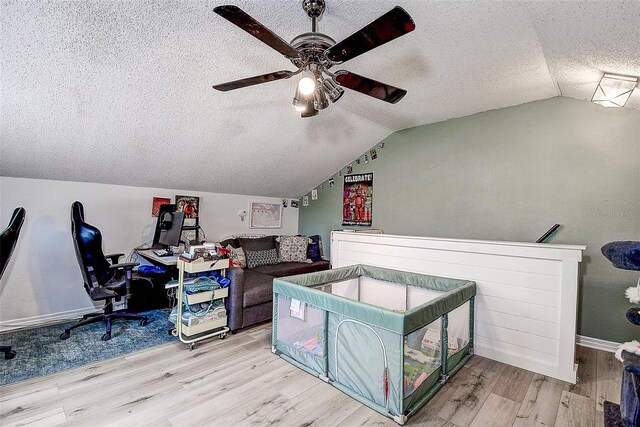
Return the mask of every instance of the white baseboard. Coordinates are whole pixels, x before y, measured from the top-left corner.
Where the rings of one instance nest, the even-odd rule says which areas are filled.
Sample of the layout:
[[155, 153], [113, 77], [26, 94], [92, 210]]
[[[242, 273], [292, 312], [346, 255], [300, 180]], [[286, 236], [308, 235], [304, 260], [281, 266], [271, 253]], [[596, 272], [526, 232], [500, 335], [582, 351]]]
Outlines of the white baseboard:
[[619, 347], [620, 343], [589, 337], [577, 335], [577, 345], [590, 348], [601, 350], [614, 353]]
[[5, 321], [0, 321], [0, 332], [7, 332], [13, 330], [35, 327], [40, 326], [57, 323], [65, 321], [77, 319], [81, 317], [85, 314], [92, 313], [100, 310], [95, 307], [87, 307], [89, 308], [76, 309], [67, 311], [18, 319], [14, 319]]

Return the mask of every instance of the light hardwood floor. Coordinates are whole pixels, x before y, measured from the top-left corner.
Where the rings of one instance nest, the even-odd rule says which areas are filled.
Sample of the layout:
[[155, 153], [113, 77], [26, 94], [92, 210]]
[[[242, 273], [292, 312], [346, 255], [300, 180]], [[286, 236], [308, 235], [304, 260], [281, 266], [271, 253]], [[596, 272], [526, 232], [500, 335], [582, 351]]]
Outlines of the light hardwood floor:
[[[218, 339], [200, 344], [193, 352], [176, 342], [92, 365], [0, 388], [0, 426], [22, 425], [133, 426], [227, 426], [246, 425], [321, 426], [397, 425], [392, 421], [369, 409], [331, 386], [287, 363], [270, 352], [270, 323], [229, 336], [224, 342]], [[620, 365], [610, 353], [578, 347], [579, 384], [573, 385], [476, 356], [474, 356], [406, 425], [459, 427], [474, 426], [603, 426], [602, 401], [607, 400], [619, 402], [620, 386]]]

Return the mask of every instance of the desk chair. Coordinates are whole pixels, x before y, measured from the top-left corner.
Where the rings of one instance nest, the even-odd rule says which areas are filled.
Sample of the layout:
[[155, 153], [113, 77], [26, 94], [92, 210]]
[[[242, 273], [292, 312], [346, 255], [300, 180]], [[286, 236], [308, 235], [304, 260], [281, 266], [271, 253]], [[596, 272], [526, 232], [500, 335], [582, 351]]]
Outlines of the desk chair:
[[[14, 210], [8, 226], [7, 227], [0, 236], [0, 278], [2, 277], [9, 260], [11, 257], [18, 239], [19, 233], [24, 222], [26, 212], [23, 207], [19, 207]], [[3, 352], [5, 359], [11, 359], [15, 357], [16, 353], [10, 346], [0, 346], [0, 352]]]
[[102, 249], [102, 236], [98, 229], [84, 221], [84, 211], [82, 203], [77, 201], [72, 204], [71, 215], [71, 229], [77, 258], [83, 277], [85, 290], [93, 301], [104, 301], [105, 305], [102, 312], [87, 314], [77, 323], [66, 329], [60, 336], [61, 340], [69, 339], [71, 330], [91, 323], [104, 321], [106, 326], [106, 333], [100, 338], [104, 341], [111, 339], [112, 321], [118, 319], [138, 320], [141, 327], [146, 325], [148, 317], [121, 311], [113, 311], [114, 300], [130, 297], [130, 286], [135, 282], [150, 282], [145, 279], [133, 278], [132, 268], [140, 264], [131, 262], [125, 263], [116, 263], [125, 254], [118, 254], [104, 255]]

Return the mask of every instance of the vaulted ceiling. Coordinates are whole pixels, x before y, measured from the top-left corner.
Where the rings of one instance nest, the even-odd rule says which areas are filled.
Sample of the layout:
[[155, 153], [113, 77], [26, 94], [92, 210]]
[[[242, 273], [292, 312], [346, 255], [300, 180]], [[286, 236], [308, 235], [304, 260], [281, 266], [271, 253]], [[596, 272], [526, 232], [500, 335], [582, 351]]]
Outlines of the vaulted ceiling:
[[[640, 76], [640, 2], [522, 2], [397, 0], [393, 1], [327, 0], [327, 8], [318, 29], [339, 41], [397, 5], [406, 9], [415, 21], [417, 30], [338, 67], [406, 89], [409, 94], [395, 106], [348, 90], [345, 96], [315, 117], [301, 119], [291, 104], [297, 79], [284, 80], [225, 93], [212, 90], [212, 84], [294, 67], [284, 57], [212, 12], [215, 5], [234, 3], [287, 41], [311, 28], [310, 20], [302, 10], [301, 0], [153, 1], [1, 1], [1, 124], [0, 171], [1, 175], [283, 197], [298, 197], [396, 130], [560, 95], [589, 100], [603, 71]], [[635, 91], [627, 107], [640, 109], [640, 89]]]

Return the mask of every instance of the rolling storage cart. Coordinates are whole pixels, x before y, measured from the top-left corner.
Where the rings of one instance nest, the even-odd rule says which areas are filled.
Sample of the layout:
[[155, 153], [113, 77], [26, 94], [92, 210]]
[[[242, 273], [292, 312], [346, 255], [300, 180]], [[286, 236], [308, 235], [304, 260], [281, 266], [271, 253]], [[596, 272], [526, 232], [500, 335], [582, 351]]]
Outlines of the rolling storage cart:
[[210, 291], [201, 292], [191, 295], [186, 295], [186, 301], [183, 300], [184, 280], [185, 273], [198, 273], [219, 270], [224, 277], [226, 270], [229, 266], [229, 259], [221, 259], [209, 261], [189, 263], [179, 259], [177, 262], [179, 272], [178, 287], [176, 294], [177, 304], [177, 312], [176, 327], [172, 330], [172, 334], [182, 342], [189, 345], [192, 351], [195, 347], [195, 343], [202, 340], [217, 336], [224, 340], [229, 329], [227, 326], [227, 316], [201, 324], [191, 325], [191, 326], [183, 324], [182, 318], [183, 310], [183, 304], [195, 304], [222, 299], [224, 304], [224, 299], [228, 297], [229, 288], [222, 288]]

